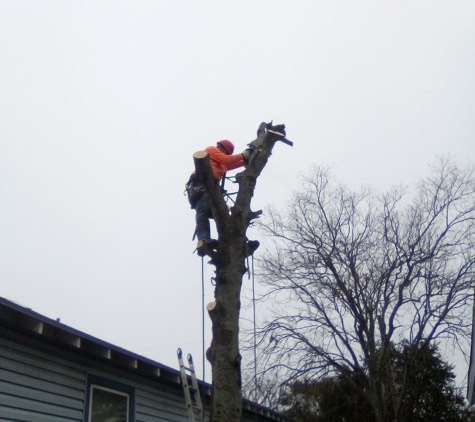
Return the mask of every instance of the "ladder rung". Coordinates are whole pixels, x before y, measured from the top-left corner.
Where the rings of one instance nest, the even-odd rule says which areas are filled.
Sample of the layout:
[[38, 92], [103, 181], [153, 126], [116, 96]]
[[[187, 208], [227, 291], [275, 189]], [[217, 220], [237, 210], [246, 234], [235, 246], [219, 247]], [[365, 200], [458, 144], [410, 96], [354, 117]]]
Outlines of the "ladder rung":
[[188, 389], [193, 391], [194, 392], [198, 391], [199, 390], [191, 385], [193, 384], [188, 383], [183, 385], [185, 387], [183, 388], [188, 388]]
[[181, 349], [178, 349], [178, 357], [180, 368], [182, 384], [185, 395], [185, 400], [187, 407], [189, 422], [204, 422], [204, 413], [200, 395], [199, 388], [191, 356], [190, 354], [188, 358], [191, 367], [184, 366], [183, 362]]

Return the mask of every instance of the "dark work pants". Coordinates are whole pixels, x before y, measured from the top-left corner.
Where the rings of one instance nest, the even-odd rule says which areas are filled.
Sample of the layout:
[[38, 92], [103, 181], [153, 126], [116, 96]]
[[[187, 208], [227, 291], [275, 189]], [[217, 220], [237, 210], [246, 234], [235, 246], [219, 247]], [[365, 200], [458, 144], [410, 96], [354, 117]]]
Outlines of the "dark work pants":
[[212, 214], [209, 197], [206, 191], [201, 198], [197, 201], [194, 208], [196, 212], [196, 229], [195, 233], [198, 239], [198, 240], [210, 238], [210, 224], [209, 219], [212, 218]]

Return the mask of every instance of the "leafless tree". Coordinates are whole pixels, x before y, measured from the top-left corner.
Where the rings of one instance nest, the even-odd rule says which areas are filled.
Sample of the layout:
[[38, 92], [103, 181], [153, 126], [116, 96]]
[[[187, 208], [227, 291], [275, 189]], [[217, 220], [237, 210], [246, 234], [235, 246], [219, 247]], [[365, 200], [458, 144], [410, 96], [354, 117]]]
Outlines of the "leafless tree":
[[209, 158], [206, 152], [195, 153], [194, 158], [197, 176], [205, 188], [210, 198], [211, 206], [218, 233], [218, 249], [208, 251], [212, 263], [216, 268], [215, 306], [208, 309], [212, 322], [212, 342], [206, 356], [212, 365], [212, 387], [211, 422], [240, 422], [242, 412], [241, 358], [239, 346], [239, 331], [240, 297], [242, 278], [246, 271], [245, 259], [255, 250], [259, 243], [247, 241], [246, 232], [251, 221], [260, 215], [260, 211], [256, 212], [251, 211], [251, 203], [257, 179], [265, 166], [276, 142], [280, 141], [291, 143], [285, 137], [285, 126], [262, 123], [258, 130], [258, 137], [249, 145], [252, 152], [249, 162], [244, 171], [237, 174], [236, 179], [239, 187], [235, 203], [230, 213], [223, 197], [223, 193], [212, 171]]
[[470, 336], [475, 262], [475, 171], [473, 165], [461, 166], [448, 157], [440, 157], [432, 168], [430, 176], [420, 181], [411, 197], [402, 187], [395, 187], [385, 194], [377, 194], [367, 187], [355, 192], [334, 180], [328, 168], [316, 167], [310, 176], [304, 179], [304, 188], [293, 196], [287, 213], [272, 211], [267, 221], [261, 224], [266, 233], [273, 238], [273, 244], [261, 262], [260, 280], [266, 284], [268, 290], [261, 300], [270, 305], [271, 316], [259, 331], [259, 365], [268, 371], [285, 368], [290, 379], [318, 379], [326, 375], [363, 373], [366, 381], [364, 391], [373, 407], [378, 421], [397, 421], [404, 387], [393, 383], [388, 357], [390, 343], [405, 340], [412, 344], [450, 340], [460, 345]]
[[[249, 363], [254, 360], [251, 358], [243, 366], [243, 396], [256, 404], [273, 410], [277, 412], [286, 410], [280, 403], [280, 401], [282, 394], [282, 382], [285, 378], [285, 373], [279, 373], [278, 371], [268, 372], [261, 376], [255, 376], [253, 365]], [[248, 355], [245, 351], [244, 356], [245, 360]]]

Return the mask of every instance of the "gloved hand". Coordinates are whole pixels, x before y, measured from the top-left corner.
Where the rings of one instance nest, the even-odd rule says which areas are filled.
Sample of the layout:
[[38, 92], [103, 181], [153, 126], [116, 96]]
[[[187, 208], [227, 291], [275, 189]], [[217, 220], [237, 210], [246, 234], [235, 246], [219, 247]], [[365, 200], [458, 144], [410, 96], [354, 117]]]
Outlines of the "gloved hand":
[[243, 159], [246, 164], [249, 162], [250, 157], [252, 153], [253, 152], [249, 149], [247, 149], [242, 152]]

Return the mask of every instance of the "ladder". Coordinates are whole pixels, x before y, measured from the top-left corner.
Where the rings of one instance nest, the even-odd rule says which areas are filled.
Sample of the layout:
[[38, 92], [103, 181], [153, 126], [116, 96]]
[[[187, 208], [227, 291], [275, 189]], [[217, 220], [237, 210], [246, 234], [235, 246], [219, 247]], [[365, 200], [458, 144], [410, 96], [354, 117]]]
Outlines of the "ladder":
[[[177, 352], [180, 369], [181, 378], [189, 420], [191, 422], [204, 422], [204, 413], [200, 395], [195, 371], [191, 354], [188, 354], [187, 358], [189, 367], [184, 366], [182, 351], [179, 347]], [[191, 386], [189, 383], [187, 372], [191, 377]]]

